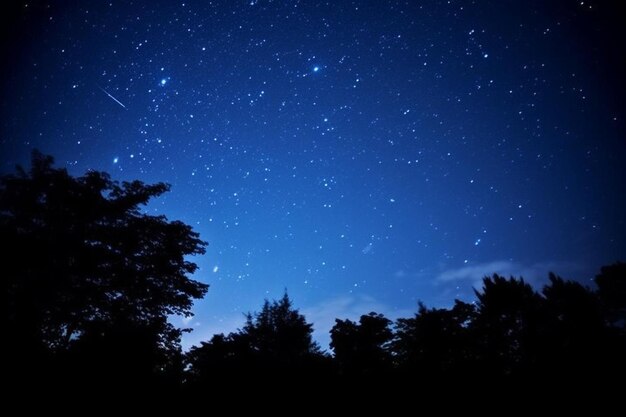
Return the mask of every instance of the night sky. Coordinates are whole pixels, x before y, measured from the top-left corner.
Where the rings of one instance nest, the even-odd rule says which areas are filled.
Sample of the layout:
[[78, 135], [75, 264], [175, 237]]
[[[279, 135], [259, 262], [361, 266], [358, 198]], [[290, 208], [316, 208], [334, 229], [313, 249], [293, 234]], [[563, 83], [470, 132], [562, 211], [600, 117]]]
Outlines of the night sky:
[[470, 300], [483, 275], [494, 273], [521, 275], [538, 286], [550, 271], [587, 282], [602, 265], [626, 259], [625, 21], [615, 5], [584, 1], [256, 1], [205, 2], [25, 2], [2, 6], [2, 40], [0, 172], [11, 172], [17, 163], [28, 165], [31, 149], [38, 148], [77, 175], [91, 169], [109, 171], [114, 179], [170, 182], [173, 190], [149, 205], [146, 210], [191, 224], [209, 244], [206, 255], [196, 259], [201, 268], [194, 278], [212, 285], [205, 299], [196, 303], [194, 319], [172, 321], [196, 329], [185, 340], [185, 346], [242, 325], [244, 312], [258, 309], [265, 298], [278, 298], [286, 288], [297, 306], [315, 325], [318, 340], [325, 344], [334, 318], [357, 317], [374, 309], [393, 318], [413, 314], [420, 299], [430, 306], [448, 306], [457, 297]]

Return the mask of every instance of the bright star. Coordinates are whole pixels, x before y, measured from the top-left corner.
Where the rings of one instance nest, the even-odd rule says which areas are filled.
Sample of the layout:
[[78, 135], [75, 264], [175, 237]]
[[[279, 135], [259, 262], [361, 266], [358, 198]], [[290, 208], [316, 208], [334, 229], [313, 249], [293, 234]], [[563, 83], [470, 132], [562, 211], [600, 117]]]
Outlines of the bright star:
[[160, 84], [161, 86], [165, 86], [166, 82], [167, 84], [167, 79], [163, 78], [162, 80], [161, 78]]
[[314, 72], [318, 72], [320, 70], [319, 66], [315, 66], [313, 69]]
[[119, 160], [119, 159], [118, 157], [114, 157], [113, 162], [115, 164], [117, 164]]

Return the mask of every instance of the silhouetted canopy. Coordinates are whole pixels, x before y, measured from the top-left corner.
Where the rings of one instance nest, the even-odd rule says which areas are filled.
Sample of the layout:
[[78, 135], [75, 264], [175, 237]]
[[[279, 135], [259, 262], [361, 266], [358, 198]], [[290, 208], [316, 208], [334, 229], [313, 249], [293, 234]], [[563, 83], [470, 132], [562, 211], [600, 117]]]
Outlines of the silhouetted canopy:
[[95, 340], [109, 339], [120, 345], [116, 349], [130, 350], [131, 341], [141, 337], [154, 350], [170, 348], [179, 350], [180, 331], [166, 321], [169, 315], [191, 315], [192, 299], [203, 297], [208, 285], [188, 278], [198, 267], [185, 257], [204, 253], [205, 242], [186, 224], [146, 213], [142, 208], [150, 199], [168, 191], [168, 186], [162, 183], [147, 185], [139, 181], [117, 183], [104, 173], [91, 171], [80, 177], [73, 177], [64, 169], [53, 168], [53, 158], [34, 152], [30, 171], [18, 167], [16, 175], [5, 175], [0, 180], [0, 245], [3, 249], [3, 283], [6, 295], [5, 338], [11, 341], [11, 351], [18, 355], [36, 351], [58, 353], [74, 347], [84, 353], [87, 345], [100, 346]]

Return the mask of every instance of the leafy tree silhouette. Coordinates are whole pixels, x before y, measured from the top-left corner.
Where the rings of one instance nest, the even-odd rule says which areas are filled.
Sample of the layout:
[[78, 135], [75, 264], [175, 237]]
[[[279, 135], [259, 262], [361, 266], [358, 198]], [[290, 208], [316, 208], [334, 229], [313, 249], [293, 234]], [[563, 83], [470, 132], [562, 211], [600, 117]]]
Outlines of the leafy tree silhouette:
[[473, 305], [456, 300], [453, 309], [428, 309], [420, 302], [418, 312], [413, 318], [397, 320], [395, 339], [393, 345], [396, 361], [402, 371], [418, 374], [424, 378], [430, 379], [466, 375], [475, 370], [474, 355], [472, 350], [475, 346], [471, 338], [470, 326], [477, 315]]
[[534, 367], [539, 340], [537, 333], [542, 319], [541, 313], [542, 299], [523, 278], [517, 279], [513, 278], [507, 279], [495, 274], [491, 278], [487, 277], [483, 280], [483, 286], [482, 291], [475, 291], [477, 298], [477, 315], [471, 326], [472, 335], [475, 339], [477, 356], [481, 363], [485, 374], [494, 377], [503, 377], [526, 371]]
[[626, 331], [626, 263], [620, 262], [611, 265], [605, 266], [601, 268], [601, 272], [595, 278], [595, 282], [598, 288], [598, 295], [602, 303], [605, 314], [609, 324], [617, 327], [621, 327], [622, 331]]
[[605, 322], [609, 326], [607, 340], [604, 347], [604, 352], [598, 352], [599, 357], [604, 358], [605, 369], [607, 374], [613, 375], [617, 378], [622, 378], [626, 371], [626, 263], [618, 262], [614, 264], [602, 267], [600, 274], [596, 275], [595, 282], [598, 288], [597, 294], [600, 301]]
[[[145, 372], [159, 372], [171, 366], [173, 358], [180, 355], [180, 331], [166, 322], [169, 315], [191, 315], [192, 299], [202, 297], [209, 286], [188, 278], [198, 267], [184, 258], [188, 255], [203, 254], [205, 244], [187, 224], [144, 213], [139, 207], [170, 189], [165, 183], [147, 185], [138, 181], [117, 183], [104, 173], [91, 171], [80, 177], [73, 177], [64, 169], [53, 168], [53, 158], [33, 151], [31, 171], [17, 167], [17, 174], [0, 177], [0, 244], [4, 251], [3, 287], [6, 295], [5, 336], [10, 342], [8, 358], [14, 375], [28, 375], [27, 368], [40, 374], [46, 364], [65, 362], [60, 369], [47, 368], [53, 380], [65, 375], [86, 374], [81, 371], [85, 358], [96, 364], [105, 349], [109, 358], [106, 363], [110, 374], [113, 369], [129, 371], [123, 357], [143, 358]], [[139, 339], [145, 347], [141, 352], [131, 353]]]
[[260, 312], [255, 314], [249, 313], [246, 318], [246, 323], [241, 331], [249, 340], [251, 349], [262, 357], [268, 360], [289, 363], [295, 363], [311, 354], [316, 354], [320, 353], [319, 346], [312, 339], [313, 328], [292, 304], [286, 292], [280, 300], [271, 302], [266, 300]]
[[545, 309], [539, 337], [541, 337], [540, 352], [538, 367], [541, 373], [550, 378], [561, 378], [566, 375], [570, 378], [576, 378], [577, 374], [588, 374], [601, 367], [601, 352], [606, 346], [608, 334], [600, 301], [596, 293], [576, 282], [566, 281], [551, 272], [549, 276], [550, 283], [544, 287], [542, 293], [545, 298]]
[[350, 376], [379, 375], [391, 369], [392, 357], [390, 350], [390, 343], [393, 336], [390, 326], [392, 322], [380, 314], [372, 312], [361, 316], [358, 323], [348, 320], [337, 320], [330, 332], [331, 338], [330, 345], [334, 352], [336, 360], [342, 373]]
[[252, 352], [247, 338], [238, 333], [232, 333], [228, 335], [216, 334], [208, 342], [201, 342], [199, 346], [193, 346], [186, 355], [186, 361], [188, 365], [186, 383], [193, 388], [202, 389], [211, 385], [237, 382], [251, 374], [252, 358]]
[[187, 355], [189, 366], [189, 381], [194, 388], [200, 388], [207, 385], [230, 383], [239, 384], [242, 378], [257, 379], [270, 375], [276, 377], [276, 383], [292, 383], [294, 379], [301, 380], [328, 372], [329, 366], [327, 357], [322, 354], [318, 345], [312, 339], [313, 328], [293, 305], [287, 293], [279, 300], [265, 301], [260, 312], [247, 314], [243, 328], [226, 336], [222, 334], [216, 335], [208, 342], [202, 342], [199, 347], [193, 347]]

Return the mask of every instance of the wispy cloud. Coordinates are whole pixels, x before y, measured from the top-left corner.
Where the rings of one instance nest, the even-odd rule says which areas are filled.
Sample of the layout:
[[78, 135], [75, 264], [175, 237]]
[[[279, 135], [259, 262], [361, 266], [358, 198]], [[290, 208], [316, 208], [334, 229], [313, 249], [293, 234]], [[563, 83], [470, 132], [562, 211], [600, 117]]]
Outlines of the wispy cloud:
[[543, 262], [531, 264], [526, 264], [505, 260], [494, 261], [464, 266], [445, 270], [437, 276], [437, 281], [441, 283], [464, 282], [468, 282], [476, 288], [482, 287], [482, 279], [486, 276], [490, 276], [495, 273], [505, 276], [523, 277], [528, 282], [538, 287], [547, 280], [548, 272], [552, 272], [565, 275], [575, 272], [580, 269], [578, 265], [573, 263], [559, 262]]

